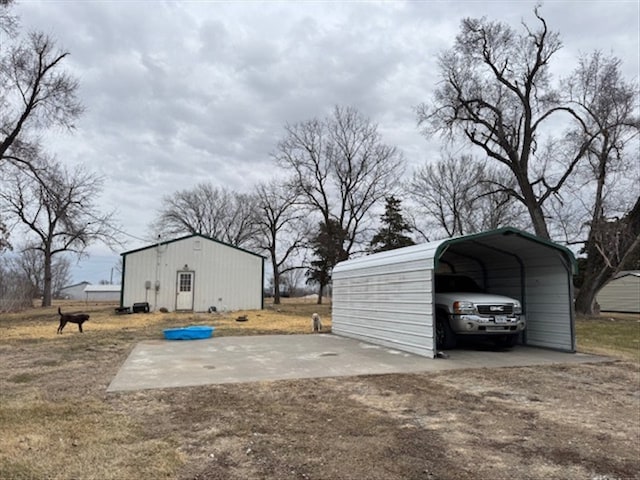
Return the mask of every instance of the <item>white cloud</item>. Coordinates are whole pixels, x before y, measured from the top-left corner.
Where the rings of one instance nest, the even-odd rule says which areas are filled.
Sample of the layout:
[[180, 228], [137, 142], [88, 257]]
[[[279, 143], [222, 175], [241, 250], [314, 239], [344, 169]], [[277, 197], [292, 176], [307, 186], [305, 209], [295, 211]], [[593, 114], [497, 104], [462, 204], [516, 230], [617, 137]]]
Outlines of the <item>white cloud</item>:
[[[80, 94], [87, 109], [74, 136], [53, 132], [47, 138], [61, 161], [84, 162], [105, 176], [104, 205], [118, 210], [124, 231], [143, 238], [163, 196], [204, 180], [245, 191], [266, 172], [274, 174], [269, 154], [283, 134], [283, 125], [326, 115], [335, 104], [352, 105], [377, 123], [386, 142], [397, 145], [414, 164], [437, 154], [438, 139], [424, 139], [417, 130], [414, 106], [428, 99], [438, 80], [436, 55], [453, 44], [462, 16], [482, 16], [508, 22], [517, 29], [521, 20], [534, 24], [533, 2], [505, 1], [411, 2], [101, 2], [32, 0], [16, 6], [24, 27], [49, 31], [71, 55], [66, 66], [81, 80]], [[577, 55], [598, 48], [622, 57], [628, 77], [638, 77], [638, 2], [605, 0], [580, 2], [568, 1], [547, 2], [541, 10], [551, 29], [560, 31], [565, 47], [557, 57], [556, 72], [563, 75], [572, 69]]]

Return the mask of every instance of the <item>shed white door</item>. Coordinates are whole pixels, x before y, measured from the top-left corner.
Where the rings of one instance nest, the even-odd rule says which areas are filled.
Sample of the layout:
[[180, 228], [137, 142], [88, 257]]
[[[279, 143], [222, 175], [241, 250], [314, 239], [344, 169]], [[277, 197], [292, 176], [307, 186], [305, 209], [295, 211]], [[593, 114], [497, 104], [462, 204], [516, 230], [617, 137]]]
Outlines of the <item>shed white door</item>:
[[176, 310], [193, 310], [193, 296], [194, 272], [178, 272], [177, 279], [176, 306]]

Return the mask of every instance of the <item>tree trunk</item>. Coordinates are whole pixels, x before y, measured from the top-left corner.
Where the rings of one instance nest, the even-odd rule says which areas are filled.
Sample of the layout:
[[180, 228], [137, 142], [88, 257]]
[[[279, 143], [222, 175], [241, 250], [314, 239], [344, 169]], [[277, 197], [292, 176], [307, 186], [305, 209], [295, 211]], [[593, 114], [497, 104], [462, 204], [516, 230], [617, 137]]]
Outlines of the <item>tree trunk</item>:
[[596, 296], [600, 288], [595, 282], [589, 281], [585, 281], [576, 298], [575, 303], [575, 307], [576, 313], [589, 316], [596, 315], [599, 313], [596, 308]]
[[280, 273], [278, 267], [277, 260], [275, 255], [275, 251], [271, 251], [271, 256], [273, 272], [274, 292], [274, 299], [273, 303], [278, 306], [281, 302], [280, 289]]
[[50, 307], [52, 303], [52, 256], [49, 248], [45, 248], [44, 255], [44, 278], [43, 283], [42, 302], [41, 307]]
[[537, 200], [536, 196], [531, 185], [527, 179], [520, 181], [520, 179], [517, 175], [518, 182], [520, 186], [525, 205], [529, 213], [535, 233], [539, 237], [550, 241], [550, 235], [547, 226], [543, 211]]
[[535, 233], [537, 236], [547, 240], [551, 240], [550, 236], [544, 216], [544, 214], [540, 206], [536, 205], [530, 211]]
[[320, 305], [322, 304], [322, 297], [324, 286], [325, 285], [320, 284], [319, 288], [317, 304]]
[[597, 314], [597, 310], [595, 308], [595, 297], [597, 292], [590, 286], [581, 289], [575, 301], [575, 308], [576, 312], [583, 315], [592, 316]]

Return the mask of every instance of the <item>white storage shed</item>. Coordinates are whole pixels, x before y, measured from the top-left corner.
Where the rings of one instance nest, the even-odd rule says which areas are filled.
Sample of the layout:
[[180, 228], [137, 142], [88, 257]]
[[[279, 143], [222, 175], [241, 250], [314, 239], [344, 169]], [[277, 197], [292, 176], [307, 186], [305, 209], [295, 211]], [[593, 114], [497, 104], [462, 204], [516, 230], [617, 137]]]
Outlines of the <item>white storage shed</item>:
[[121, 285], [93, 285], [89, 284], [84, 289], [84, 301], [94, 301], [117, 302], [120, 300], [121, 294]]
[[513, 228], [505, 228], [467, 236], [447, 239], [375, 254], [339, 263], [333, 271], [332, 333], [433, 358], [436, 352], [435, 343], [434, 274], [448, 272], [470, 276], [489, 293], [505, 295], [520, 300], [528, 326], [521, 339], [522, 344], [571, 352], [575, 352], [575, 335], [572, 276], [576, 265], [574, 255], [564, 247]]
[[130, 307], [137, 303], [147, 302], [151, 311], [164, 307], [170, 311], [207, 311], [214, 308], [216, 311], [263, 308], [263, 292], [264, 258], [252, 252], [220, 242], [202, 235], [196, 234], [158, 243], [122, 254], [123, 262], [121, 307]]
[[85, 300], [85, 294], [84, 290], [86, 286], [90, 285], [90, 282], [84, 281], [73, 285], [66, 286], [61, 289], [59, 294], [59, 298], [63, 299], [78, 300]]
[[623, 271], [605, 285], [597, 295], [597, 302], [602, 312], [640, 313], [640, 271]]

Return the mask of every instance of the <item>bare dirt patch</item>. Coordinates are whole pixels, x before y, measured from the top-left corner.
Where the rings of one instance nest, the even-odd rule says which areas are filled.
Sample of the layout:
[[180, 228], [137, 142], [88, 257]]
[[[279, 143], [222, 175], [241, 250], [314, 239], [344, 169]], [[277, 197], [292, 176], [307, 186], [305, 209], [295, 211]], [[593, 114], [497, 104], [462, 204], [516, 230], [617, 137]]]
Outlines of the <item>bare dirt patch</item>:
[[[109, 310], [97, 308], [83, 334], [72, 330], [56, 337], [55, 315], [1, 319], [0, 328], [22, 333], [0, 339], [0, 478], [87, 479], [159, 478], [196, 479], [480, 479], [636, 479], [640, 470], [640, 372], [636, 363], [622, 361], [581, 365], [467, 370], [433, 374], [405, 374], [251, 383], [106, 394], [105, 390], [137, 340], [159, 338], [162, 329], [180, 322], [211, 322], [213, 318], [146, 316], [112, 317]], [[293, 327], [310, 332], [309, 312], [292, 312], [285, 307], [261, 312], [246, 312], [249, 320], [237, 326], [233, 316], [216, 319], [220, 334], [245, 333], [283, 332]], [[38, 334], [31, 337], [25, 332], [32, 326]]]

